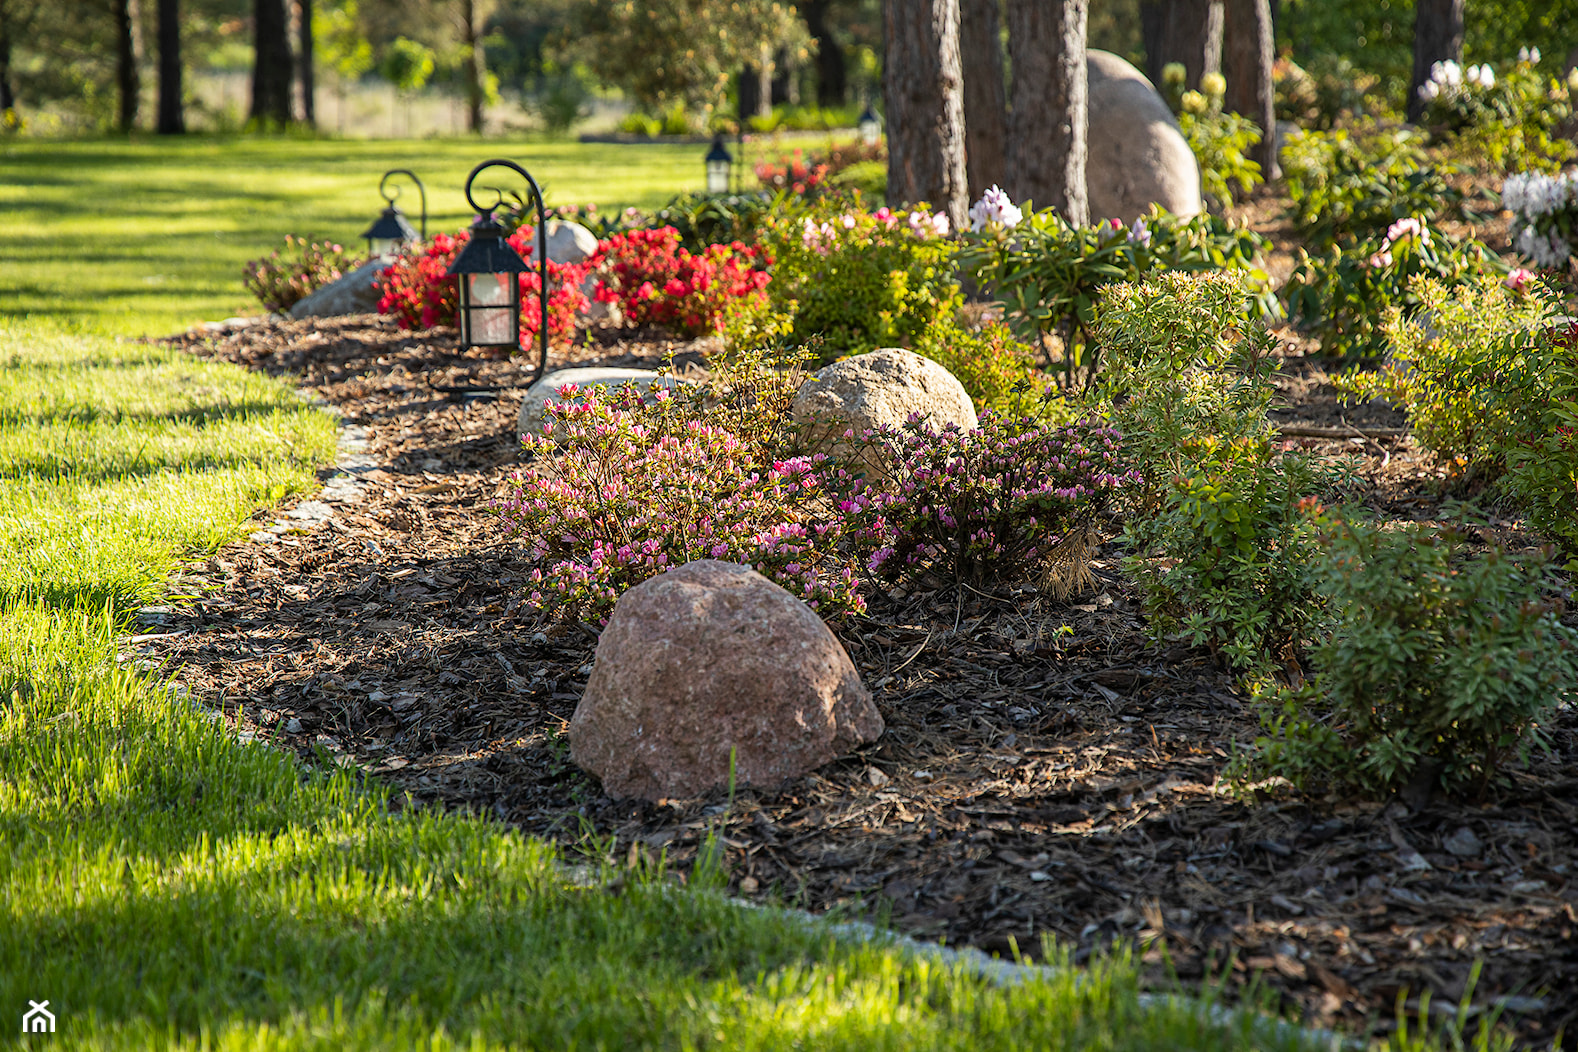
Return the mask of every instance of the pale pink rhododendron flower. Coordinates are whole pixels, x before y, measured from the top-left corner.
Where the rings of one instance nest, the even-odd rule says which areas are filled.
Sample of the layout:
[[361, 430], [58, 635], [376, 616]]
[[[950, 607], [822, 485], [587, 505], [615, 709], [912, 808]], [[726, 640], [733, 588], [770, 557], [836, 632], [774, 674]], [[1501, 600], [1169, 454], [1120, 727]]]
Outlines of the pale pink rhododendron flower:
[[1144, 217], [1139, 217], [1128, 232], [1127, 241], [1145, 247], [1149, 247], [1153, 236]]
[[1396, 221], [1387, 230], [1386, 239], [1388, 243], [1394, 243], [1411, 236], [1417, 236], [1423, 245], [1427, 245], [1431, 243], [1430, 233], [1418, 217], [1407, 217]]
[[978, 232], [994, 222], [1010, 229], [1018, 224], [1023, 218], [1022, 210], [1014, 204], [1006, 193], [994, 184], [983, 195], [969, 210], [972, 231]]
[[1513, 291], [1520, 294], [1524, 294], [1535, 277], [1534, 272], [1526, 268], [1515, 268], [1504, 278], [1504, 284]]

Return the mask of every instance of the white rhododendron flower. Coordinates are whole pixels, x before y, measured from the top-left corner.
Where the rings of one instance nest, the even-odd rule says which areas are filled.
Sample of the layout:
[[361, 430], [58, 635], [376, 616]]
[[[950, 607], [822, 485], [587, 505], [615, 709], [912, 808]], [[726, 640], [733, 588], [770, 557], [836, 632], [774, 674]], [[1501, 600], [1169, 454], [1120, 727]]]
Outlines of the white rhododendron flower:
[[1152, 233], [1149, 229], [1145, 219], [1140, 216], [1134, 223], [1129, 230], [1127, 237], [1128, 241], [1146, 247], [1150, 245], [1152, 238]]
[[994, 184], [969, 210], [972, 231], [978, 232], [992, 222], [1011, 228], [1018, 224], [1023, 217], [1021, 209], [1014, 204], [1006, 193]]

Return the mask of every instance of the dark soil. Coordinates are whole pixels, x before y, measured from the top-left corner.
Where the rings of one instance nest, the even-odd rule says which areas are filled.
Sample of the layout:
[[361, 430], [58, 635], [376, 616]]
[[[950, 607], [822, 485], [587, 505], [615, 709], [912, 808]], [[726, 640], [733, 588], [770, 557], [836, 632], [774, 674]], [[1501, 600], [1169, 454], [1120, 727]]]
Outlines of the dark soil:
[[[709, 829], [725, 845], [734, 894], [881, 919], [913, 935], [1009, 953], [1010, 941], [1035, 955], [1048, 935], [1085, 957], [1116, 939], [1137, 944], [1154, 985], [1225, 973], [1230, 990], [1260, 973], [1291, 1016], [1322, 1025], [1389, 1027], [1400, 995], [1413, 1011], [1426, 990], [1437, 1012], [1459, 1003], [1476, 959], [1485, 962], [1472, 1002], [1483, 1007], [1500, 998], [1521, 1039], [1546, 1044], [1561, 1027], [1578, 1034], [1578, 777], [1578, 718], [1567, 710], [1547, 729], [1551, 745], [1481, 803], [1370, 804], [1262, 789], [1241, 800], [1221, 780], [1229, 757], [1260, 728], [1230, 675], [1207, 652], [1151, 643], [1110, 543], [1094, 563], [1098, 590], [1061, 603], [1031, 591], [872, 597], [870, 613], [836, 629], [879, 703], [888, 730], [876, 745], [780, 789], [640, 806], [613, 801], [568, 761], [564, 731], [590, 670], [596, 633], [585, 625], [541, 627], [521, 605], [528, 566], [488, 509], [518, 464], [514, 429], [524, 368], [455, 351], [451, 332], [405, 333], [376, 318], [260, 325], [181, 340], [191, 351], [292, 378], [369, 432], [377, 461], [363, 503], [311, 531], [230, 547], [179, 582], [192, 598], [159, 634], [133, 640], [136, 657], [171, 662], [191, 691], [264, 739], [372, 772], [404, 793], [399, 804], [479, 810], [577, 851], [612, 833], [619, 858], [662, 853], [683, 874]], [[1354, 432], [1350, 438], [1296, 440], [1359, 457], [1374, 511], [1395, 518], [1435, 521], [1443, 471], [1394, 430], [1405, 421], [1384, 406], [1340, 407], [1320, 362], [1294, 353], [1285, 366], [1283, 424]], [[645, 363], [699, 349], [604, 330], [551, 365]], [[1491, 528], [1514, 549], [1537, 542], [1510, 521]], [[1465, 858], [1443, 844], [1467, 828], [1483, 847]]]

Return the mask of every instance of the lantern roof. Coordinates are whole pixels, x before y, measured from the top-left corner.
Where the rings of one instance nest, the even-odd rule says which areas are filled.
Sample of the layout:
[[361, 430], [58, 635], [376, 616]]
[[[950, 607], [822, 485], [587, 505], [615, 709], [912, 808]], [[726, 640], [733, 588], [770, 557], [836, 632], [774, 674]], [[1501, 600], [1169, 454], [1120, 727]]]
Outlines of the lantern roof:
[[414, 242], [418, 240], [417, 232], [407, 220], [403, 212], [392, 205], [384, 209], [381, 216], [360, 236], [367, 239], [385, 239], [406, 242]]
[[491, 210], [478, 216], [471, 229], [471, 237], [448, 268], [446, 276], [477, 273], [520, 273], [530, 268], [516, 249], [507, 242], [508, 231], [494, 216]]

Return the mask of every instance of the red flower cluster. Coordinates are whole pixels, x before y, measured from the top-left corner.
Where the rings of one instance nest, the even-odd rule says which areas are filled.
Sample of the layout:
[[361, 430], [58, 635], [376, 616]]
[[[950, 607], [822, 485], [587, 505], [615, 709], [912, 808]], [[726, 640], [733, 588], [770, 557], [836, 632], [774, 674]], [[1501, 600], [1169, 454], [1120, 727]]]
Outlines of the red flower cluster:
[[790, 159], [781, 164], [762, 163], [755, 166], [755, 173], [763, 186], [777, 189], [788, 188], [798, 195], [816, 194], [830, 174], [829, 164], [814, 161], [808, 164], [802, 157], [800, 151], [796, 150]]
[[[453, 235], [439, 234], [415, 254], [404, 254], [379, 277], [379, 312], [393, 316], [401, 328], [412, 329], [455, 324], [458, 304], [457, 280], [446, 276], [447, 269], [469, 237], [469, 230]], [[601, 252], [578, 264], [547, 263], [550, 292], [548, 298], [549, 338], [560, 341], [574, 334], [576, 315], [590, 306], [582, 284], [601, 261]], [[540, 317], [539, 297], [540, 283], [533, 251], [534, 228], [523, 225], [507, 240], [533, 267], [519, 276], [522, 300], [521, 346], [528, 347], [537, 339]]]
[[772, 262], [763, 249], [740, 242], [708, 245], [699, 255], [680, 247], [680, 235], [673, 226], [614, 235], [599, 245], [605, 268], [596, 293], [599, 302], [618, 302], [627, 323], [660, 325], [689, 336], [720, 331], [728, 307], [741, 301], [765, 301], [768, 278], [765, 268]]

